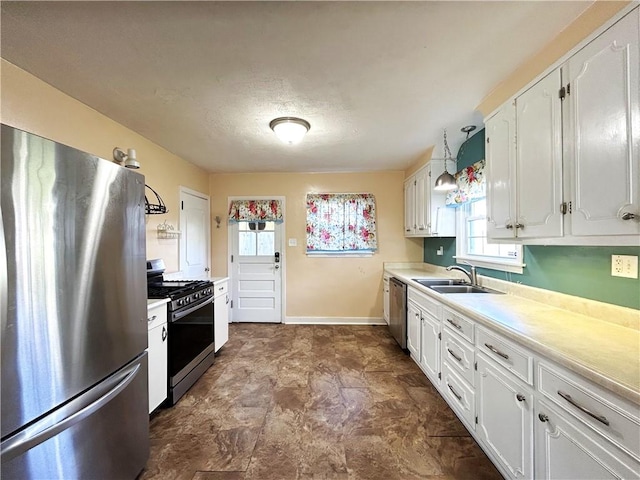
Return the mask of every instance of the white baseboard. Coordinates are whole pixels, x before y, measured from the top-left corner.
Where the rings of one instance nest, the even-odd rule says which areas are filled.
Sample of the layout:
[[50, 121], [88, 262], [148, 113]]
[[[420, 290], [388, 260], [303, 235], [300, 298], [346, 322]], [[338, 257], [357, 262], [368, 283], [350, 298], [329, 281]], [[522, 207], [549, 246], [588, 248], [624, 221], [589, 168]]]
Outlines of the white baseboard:
[[298, 324], [321, 325], [386, 325], [386, 323], [382, 317], [291, 317], [289, 316], [285, 318], [284, 324]]

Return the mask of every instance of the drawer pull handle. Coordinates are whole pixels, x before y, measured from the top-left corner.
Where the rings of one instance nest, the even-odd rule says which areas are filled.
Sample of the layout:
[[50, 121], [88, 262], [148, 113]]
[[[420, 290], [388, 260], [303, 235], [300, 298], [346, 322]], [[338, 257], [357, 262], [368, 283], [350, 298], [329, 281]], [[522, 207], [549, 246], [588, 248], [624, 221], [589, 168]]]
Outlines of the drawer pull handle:
[[483, 344], [491, 351], [496, 354], [504, 358], [505, 359], [509, 359], [509, 356], [506, 354], [500, 351], [493, 346], [487, 343]]
[[539, 412], [538, 417], [541, 422], [547, 422], [549, 421], [549, 417], [546, 414], [540, 413]]
[[148, 318], [148, 323], [151, 323], [157, 319], [157, 315], [153, 315], [152, 317]]
[[596, 414], [592, 412], [588, 409], [584, 407], [579, 404], [568, 394], [558, 390], [558, 395], [559, 395], [568, 402], [575, 407], [591, 417], [609, 427], [610, 423], [605, 416]]
[[459, 362], [463, 361], [462, 360], [462, 358], [455, 354], [451, 349], [447, 348], [447, 350], [451, 356]]
[[456, 398], [461, 402], [462, 396], [457, 393], [451, 385], [447, 383], [447, 385], [450, 390]]
[[517, 401], [522, 402], [526, 400], [525, 396], [523, 394], [518, 393], [516, 396]]
[[165, 341], [167, 337], [167, 330], [165, 326], [163, 326], [162, 333], [162, 341]]
[[462, 329], [461, 325], [460, 325], [453, 320], [449, 318], [445, 319], [453, 326], [457, 329], [460, 330]]

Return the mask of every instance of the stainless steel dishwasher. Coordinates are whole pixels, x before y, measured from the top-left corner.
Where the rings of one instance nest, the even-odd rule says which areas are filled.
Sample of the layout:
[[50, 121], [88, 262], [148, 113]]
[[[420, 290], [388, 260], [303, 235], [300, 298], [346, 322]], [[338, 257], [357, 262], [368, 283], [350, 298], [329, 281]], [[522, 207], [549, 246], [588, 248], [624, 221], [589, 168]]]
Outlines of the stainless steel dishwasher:
[[402, 349], [406, 351], [407, 347], [407, 285], [397, 278], [393, 277], [389, 281], [390, 291], [390, 299], [389, 328], [390, 332]]

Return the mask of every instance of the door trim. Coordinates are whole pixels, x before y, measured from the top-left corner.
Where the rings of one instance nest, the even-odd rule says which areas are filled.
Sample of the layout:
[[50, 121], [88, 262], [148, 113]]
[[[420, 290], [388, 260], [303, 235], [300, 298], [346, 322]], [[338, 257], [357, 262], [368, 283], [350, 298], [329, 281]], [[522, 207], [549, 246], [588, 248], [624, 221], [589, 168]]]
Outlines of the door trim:
[[[209, 276], [212, 276], [211, 257], [211, 205], [210, 196], [181, 185], [179, 187], [179, 215], [178, 224], [182, 226], [182, 213], [183, 211], [181, 207], [183, 199], [183, 194], [188, 194], [206, 200], [207, 204], [207, 216], [206, 241], [206, 245], [207, 265], [209, 269]], [[178, 266], [180, 272], [184, 271], [185, 251], [184, 253], [185, 244], [182, 238], [180, 236], [179, 243], [179, 251]]]
[[[287, 244], [286, 233], [286, 197], [278, 195], [264, 196], [250, 195], [252, 196], [227, 196], [227, 206], [229, 206], [231, 201], [238, 200], [280, 200], [282, 207], [283, 222], [281, 224], [282, 231], [281, 238], [282, 245], [280, 251], [281, 255], [280, 259], [281, 277], [281, 316], [280, 323], [284, 324], [287, 317], [286, 312], [286, 271], [287, 261], [286, 248]], [[228, 228], [227, 259], [227, 270], [229, 278], [229, 293], [232, 299], [235, 297], [236, 291], [235, 279], [232, 278], [233, 272], [233, 266], [231, 260], [231, 256], [233, 249], [233, 229]], [[235, 308], [230, 308], [229, 323], [234, 323]]]

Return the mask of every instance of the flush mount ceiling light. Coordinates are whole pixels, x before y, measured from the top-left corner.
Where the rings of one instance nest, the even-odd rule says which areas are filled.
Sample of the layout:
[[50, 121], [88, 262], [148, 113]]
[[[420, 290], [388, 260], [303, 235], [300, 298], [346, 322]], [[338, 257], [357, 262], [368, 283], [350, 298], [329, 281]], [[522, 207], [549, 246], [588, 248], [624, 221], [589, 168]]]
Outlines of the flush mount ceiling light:
[[457, 186], [456, 181], [453, 175], [449, 174], [447, 170], [447, 160], [454, 161], [451, 154], [447, 141], [446, 128], [444, 131], [444, 150], [445, 156], [444, 165], [445, 169], [443, 173], [437, 178], [435, 182], [434, 189], [440, 191], [446, 191], [455, 189]]
[[271, 121], [269, 125], [279, 139], [285, 143], [292, 145], [300, 143], [305, 135], [310, 130], [310, 123], [303, 119], [294, 117], [280, 117]]

